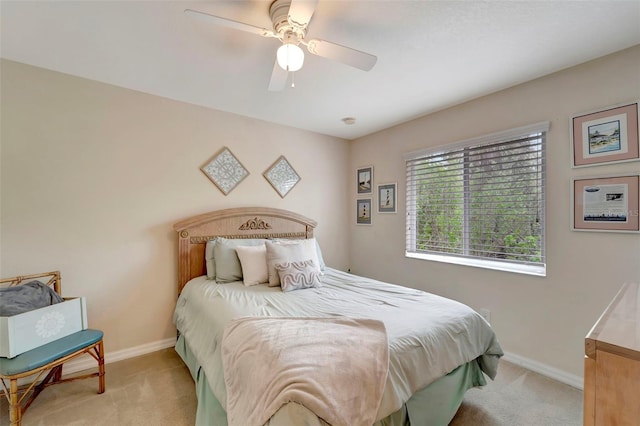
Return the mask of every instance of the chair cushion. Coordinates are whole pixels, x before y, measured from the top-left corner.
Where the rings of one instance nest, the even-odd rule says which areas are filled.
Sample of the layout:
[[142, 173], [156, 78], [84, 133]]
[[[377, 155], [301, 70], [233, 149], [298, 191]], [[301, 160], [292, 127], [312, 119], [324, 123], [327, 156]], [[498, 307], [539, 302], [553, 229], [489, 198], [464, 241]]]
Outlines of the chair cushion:
[[9, 376], [33, 370], [43, 366], [79, 350], [87, 347], [99, 341], [103, 338], [103, 331], [91, 329], [85, 329], [23, 353], [11, 359], [0, 357], [0, 375], [5, 376]]

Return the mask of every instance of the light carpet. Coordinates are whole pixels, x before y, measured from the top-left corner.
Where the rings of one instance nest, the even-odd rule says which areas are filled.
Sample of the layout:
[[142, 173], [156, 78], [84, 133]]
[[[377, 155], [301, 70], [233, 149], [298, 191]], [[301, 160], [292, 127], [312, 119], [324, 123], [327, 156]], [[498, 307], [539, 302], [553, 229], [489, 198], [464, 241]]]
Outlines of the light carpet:
[[[97, 394], [98, 384], [96, 379], [79, 380], [46, 388], [23, 416], [23, 426], [110, 426], [114, 425], [123, 426], [194, 426], [196, 404], [195, 387], [188, 370], [173, 349], [165, 349], [154, 353], [106, 365], [106, 392], [101, 395]], [[455, 426], [578, 426], [582, 424], [582, 391], [527, 370], [502, 360], [496, 379], [485, 387], [469, 390], [460, 409], [450, 425]], [[0, 425], [9, 425], [8, 404], [5, 398], [0, 399]]]

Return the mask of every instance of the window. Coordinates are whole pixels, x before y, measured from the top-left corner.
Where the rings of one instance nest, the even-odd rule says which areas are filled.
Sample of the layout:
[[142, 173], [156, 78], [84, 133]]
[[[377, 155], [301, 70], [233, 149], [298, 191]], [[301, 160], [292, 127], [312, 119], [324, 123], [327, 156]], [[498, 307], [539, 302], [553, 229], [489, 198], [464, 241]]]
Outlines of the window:
[[437, 148], [411, 153], [406, 156], [407, 200], [406, 256], [539, 275], [545, 275], [545, 139], [550, 123], [545, 122]]

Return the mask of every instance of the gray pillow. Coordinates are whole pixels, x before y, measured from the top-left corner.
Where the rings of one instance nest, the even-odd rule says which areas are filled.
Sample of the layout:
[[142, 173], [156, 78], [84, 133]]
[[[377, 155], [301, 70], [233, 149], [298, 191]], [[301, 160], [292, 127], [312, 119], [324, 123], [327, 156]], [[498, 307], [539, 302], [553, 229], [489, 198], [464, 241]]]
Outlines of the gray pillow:
[[214, 247], [217, 242], [217, 238], [210, 240], [206, 243], [205, 252], [205, 263], [206, 267], [207, 279], [212, 280], [216, 278], [216, 274], [214, 256]]
[[228, 239], [220, 237], [217, 241], [213, 248], [215, 267], [215, 278], [217, 283], [227, 283], [237, 281], [242, 281], [243, 278], [241, 264], [236, 251], [236, 247], [241, 246], [257, 246], [265, 243], [266, 239]]
[[322, 287], [321, 286], [320, 278], [321, 274], [318, 267], [315, 264], [313, 260], [307, 260], [303, 261], [289, 262], [274, 265], [279, 275], [282, 291], [285, 292], [301, 289]]

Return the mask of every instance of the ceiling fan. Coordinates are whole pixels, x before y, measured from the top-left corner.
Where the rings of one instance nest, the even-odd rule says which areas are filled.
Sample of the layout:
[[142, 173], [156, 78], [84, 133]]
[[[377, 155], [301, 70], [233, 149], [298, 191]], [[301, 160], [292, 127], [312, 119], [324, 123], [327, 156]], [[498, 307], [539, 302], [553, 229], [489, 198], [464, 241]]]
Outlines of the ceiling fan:
[[334, 43], [319, 39], [305, 40], [307, 27], [315, 10], [318, 0], [275, 0], [271, 5], [269, 10], [271, 20], [273, 24], [273, 30], [268, 29], [190, 9], [183, 11], [189, 16], [231, 28], [256, 34], [265, 37], [278, 39], [282, 44], [277, 51], [277, 55], [268, 87], [269, 91], [280, 91], [285, 87], [289, 74], [300, 69], [304, 61], [304, 52], [298, 45], [304, 45], [309, 53], [343, 63], [368, 72], [376, 63], [377, 57], [373, 55]]

